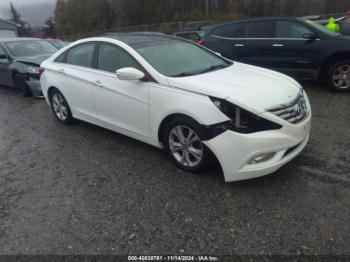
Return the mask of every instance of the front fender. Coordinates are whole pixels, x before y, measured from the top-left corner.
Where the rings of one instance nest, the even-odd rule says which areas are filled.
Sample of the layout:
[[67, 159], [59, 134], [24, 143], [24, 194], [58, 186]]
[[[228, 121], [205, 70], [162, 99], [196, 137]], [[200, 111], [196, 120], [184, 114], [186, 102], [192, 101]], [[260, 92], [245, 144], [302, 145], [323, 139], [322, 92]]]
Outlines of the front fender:
[[208, 126], [227, 121], [229, 120], [211, 101], [208, 96], [195, 93], [170, 87], [166, 87], [158, 84], [153, 84], [150, 89], [150, 116], [151, 136], [152, 140], [159, 142], [158, 135], [159, 129], [164, 119], [165, 119], [169, 116], [177, 114], [185, 115], [195, 120], [201, 125]]

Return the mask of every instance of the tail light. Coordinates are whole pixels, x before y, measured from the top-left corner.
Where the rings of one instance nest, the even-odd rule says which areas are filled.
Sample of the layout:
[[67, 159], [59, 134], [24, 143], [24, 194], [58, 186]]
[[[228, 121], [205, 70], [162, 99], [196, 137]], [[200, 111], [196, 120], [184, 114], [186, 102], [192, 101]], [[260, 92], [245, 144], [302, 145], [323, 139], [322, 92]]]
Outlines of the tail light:
[[202, 39], [198, 40], [196, 43], [199, 45], [204, 45], [205, 41]]
[[45, 69], [41, 67], [39, 67], [37, 72], [39, 76], [39, 77], [44, 73]]

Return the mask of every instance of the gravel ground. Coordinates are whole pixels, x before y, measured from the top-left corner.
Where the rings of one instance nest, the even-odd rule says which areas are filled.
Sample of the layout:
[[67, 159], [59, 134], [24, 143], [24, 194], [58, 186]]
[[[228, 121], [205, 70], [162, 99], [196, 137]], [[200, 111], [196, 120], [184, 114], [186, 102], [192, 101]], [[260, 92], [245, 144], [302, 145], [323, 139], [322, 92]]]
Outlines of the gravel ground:
[[313, 108], [313, 128], [309, 145], [300, 156], [274, 174], [250, 181], [225, 184], [220, 169], [215, 169], [203, 175], [188, 174], [176, 168], [162, 151], [121, 135], [81, 122], [71, 126], [64, 126], [55, 121], [44, 100], [18, 97], [10, 88], [0, 87], [0, 254], [223, 254], [350, 254], [350, 93], [334, 93], [316, 83], [305, 83]]

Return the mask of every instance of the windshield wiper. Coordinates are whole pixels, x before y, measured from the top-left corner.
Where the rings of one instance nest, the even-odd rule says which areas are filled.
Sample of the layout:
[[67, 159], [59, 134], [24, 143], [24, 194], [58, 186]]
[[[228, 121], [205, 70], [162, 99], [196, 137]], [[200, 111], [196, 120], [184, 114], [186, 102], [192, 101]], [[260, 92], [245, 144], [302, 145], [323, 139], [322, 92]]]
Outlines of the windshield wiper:
[[228, 65], [224, 64], [219, 64], [221, 65], [215, 65], [210, 67], [206, 69], [201, 71], [191, 72], [185, 72], [170, 76], [173, 77], [183, 77], [196, 75], [201, 74], [208, 72], [213, 71], [220, 69], [225, 68], [229, 66], [229, 63]]
[[182, 72], [184, 73], [175, 74], [177, 75], [173, 75], [170, 77], [181, 77], [192, 76], [196, 74], [192, 72]]
[[219, 64], [221, 65], [215, 65], [208, 68], [200, 72], [200, 74], [209, 72], [224, 68], [228, 67], [230, 65], [223, 64]]

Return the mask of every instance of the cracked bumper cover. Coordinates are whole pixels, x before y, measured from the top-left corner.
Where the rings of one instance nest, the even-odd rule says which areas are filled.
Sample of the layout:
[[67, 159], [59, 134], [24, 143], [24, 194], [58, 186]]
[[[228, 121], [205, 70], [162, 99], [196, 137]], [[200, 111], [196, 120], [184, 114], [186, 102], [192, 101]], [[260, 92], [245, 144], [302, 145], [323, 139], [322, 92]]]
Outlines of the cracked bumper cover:
[[[250, 179], [266, 175], [274, 172], [300, 154], [307, 144], [311, 127], [311, 113], [302, 123], [295, 125], [287, 124], [281, 129], [261, 132], [250, 134], [242, 134], [231, 131], [227, 131], [212, 139], [204, 142], [207, 147], [215, 154], [221, 165], [226, 182], [230, 182]], [[247, 164], [254, 157], [263, 154], [269, 154], [275, 153], [272, 158], [264, 162], [256, 164]]]

